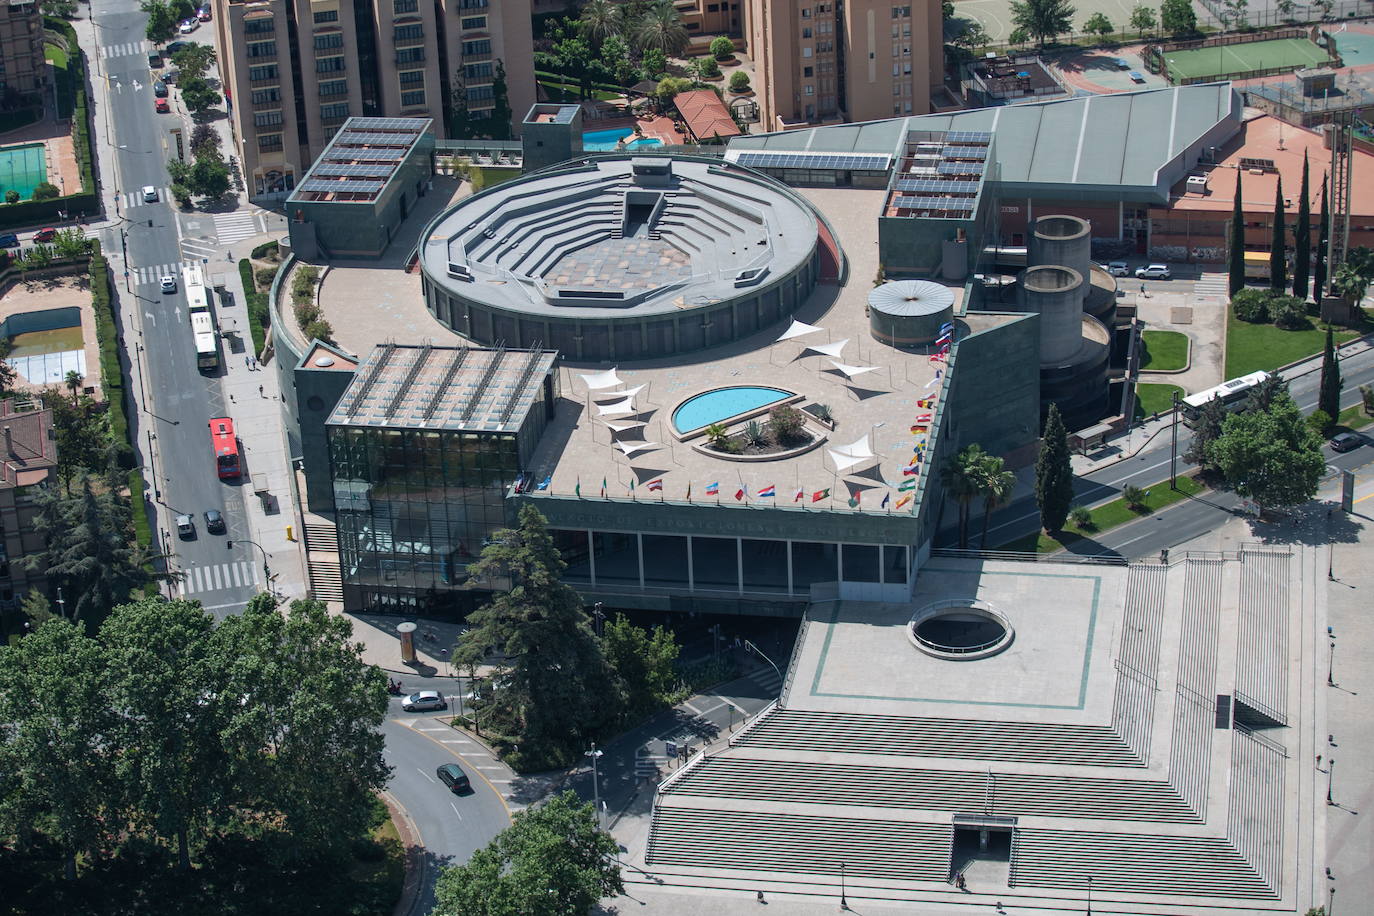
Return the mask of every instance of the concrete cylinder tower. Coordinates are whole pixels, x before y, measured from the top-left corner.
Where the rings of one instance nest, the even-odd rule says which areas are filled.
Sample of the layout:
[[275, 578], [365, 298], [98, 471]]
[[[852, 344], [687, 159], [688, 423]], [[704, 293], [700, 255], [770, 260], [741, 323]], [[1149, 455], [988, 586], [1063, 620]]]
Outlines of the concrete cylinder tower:
[[1058, 365], [1070, 360], [1078, 353], [1082, 340], [1082, 305], [1084, 276], [1074, 269], [1056, 264], [1029, 267], [1023, 274], [1022, 283], [1023, 309], [1040, 314], [1041, 365]]
[[1092, 267], [1090, 242], [1091, 238], [1091, 226], [1089, 222], [1078, 217], [1063, 215], [1047, 215], [1036, 219], [1030, 237], [1028, 265], [1061, 265], [1072, 269], [1086, 280]]

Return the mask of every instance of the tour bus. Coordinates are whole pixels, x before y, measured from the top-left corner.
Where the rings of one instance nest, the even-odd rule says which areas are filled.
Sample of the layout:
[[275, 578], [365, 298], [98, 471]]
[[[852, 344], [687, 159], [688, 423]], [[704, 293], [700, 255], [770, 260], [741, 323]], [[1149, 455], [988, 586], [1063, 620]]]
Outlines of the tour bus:
[[209, 421], [213, 451], [215, 455], [217, 475], [222, 479], [235, 479], [241, 476], [242, 470], [238, 444], [232, 419], [227, 417], [216, 417]]
[[1221, 385], [1189, 396], [1183, 399], [1181, 408], [1184, 424], [1191, 427], [1201, 415], [1202, 408], [1211, 400], [1218, 399], [1228, 411], [1237, 408], [1245, 399], [1250, 391], [1268, 378], [1269, 373], [1262, 371], [1256, 372], [1225, 382]]
[[189, 307], [194, 346], [197, 357], [197, 366], [200, 371], [212, 373], [219, 367], [219, 355], [216, 328], [211, 304], [211, 292], [205, 281], [201, 265], [187, 265], [182, 272], [183, 283]]

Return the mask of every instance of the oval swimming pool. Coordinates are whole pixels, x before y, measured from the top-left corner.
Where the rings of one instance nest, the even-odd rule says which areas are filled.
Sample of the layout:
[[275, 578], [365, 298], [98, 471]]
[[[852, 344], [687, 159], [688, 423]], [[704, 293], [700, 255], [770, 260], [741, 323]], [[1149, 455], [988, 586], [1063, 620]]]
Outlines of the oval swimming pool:
[[664, 141], [655, 137], [642, 137], [628, 142], [621, 146], [619, 142], [634, 135], [632, 127], [583, 132], [583, 150], [588, 151], [614, 151], [620, 149], [632, 149], [653, 146], [662, 145]]
[[694, 396], [684, 401], [673, 411], [672, 420], [675, 429], [682, 435], [751, 410], [765, 406], [792, 396], [792, 392], [776, 388], [752, 386], [740, 386], [714, 389]]

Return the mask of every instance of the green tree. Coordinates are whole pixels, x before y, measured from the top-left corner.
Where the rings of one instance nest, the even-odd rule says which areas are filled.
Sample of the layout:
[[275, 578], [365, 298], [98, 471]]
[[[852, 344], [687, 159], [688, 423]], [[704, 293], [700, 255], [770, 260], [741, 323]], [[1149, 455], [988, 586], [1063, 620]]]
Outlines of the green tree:
[[36, 588], [31, 588], [25, 594], [20, 603], [20, 611], [27, 621], [31, 628], [36, 627], [50, 619], [59, 619], [51, 609], [51, 604], [44, 593]]
[[617, 34], [608, 37], [601, 45], [600, 56], [601, 66], [608, 71], [618, 85], [628, 87], [639, 81], [640, 71], [631, 58], [629, 45], [623, 37]]
[[975, 20], [960, 20], [963, 24], [963, 29], [950, 41], [953, 45], [966, 51], [973, 53], [991, 43], [991, 39], [982, 24]]
[[721, 77], [721, 71], [718, 63], [714, 58], [708, 57], [697, 60], [694, 62], [697, 68], [700, 78], [713, 80]]
[[659, 80], [667, 68], [667, 55], [661, 49], [655, 48], [643, 49], [641, 56], [641, 67], [647, 79], [652, 80]]
[[1016, 27], [1008, 34], [1008, 40], [1011, 45], [1018, 46], [1027, 44], [1030, 40], [1030, 34], [1024, 27]]
[[1160, 22], [1163, 30], [1173, 36], [1191, 35], [1197, 31], [1197, 25], [1196, 14], [1192, 6], [1191, 0], [1163, 0], [1160, 9]]
[[571, 791], [564, 791], [545, 804], [516, 813], [512, 825], [498, 835], [488, 846], [476, 851], [466, 864], [443, 870], [435, 885], [436, 904], [431, 916], [583, 916], [602, 898], [624, 892], [616, 840], [597, 826], [597, 817], [590, 804], [580, 802]]
[[188, 110], [197, 118], [201, 117], [212, 108], [222, 103], [222, 96], [215, 90], [201, 77], [194, 77], [180, 82], [182, 100]]
[[1236, 317], [1241, 320], [1252, 323], [1266, 323], [1270, 321], [1270, 305], [1274, 297], [1272, 291], [1253, 288], [1243, 288], [1235, 293], [1231, 301], [1231, 307]]
[[1228, 238], [1228, 284], [1230, 296], [1234, 298], [1245, 286], [1245, 239], [1242, 192], [1242, 170], [1237, 168], [1233, 207]]
[[1305, 302], [1293, 296], [1279, 294], [1273, 295], [1268, 305], [1269, 314], [1275, 325], [1286, 330], [1297, 330], [1311, 325], [1307, 315]]
[[1370, 281], [1355, 266], [1347, 261], [1338, 267], [1331, 281], [1331, 288], [1333, 292], [1345, 299], [1347, 303], [1353, 306], [1357, 306], [1364, 300]]
[[1276, 194], [1271, 225], [1270, 256], [1270, 289], [1278, 295], [1287, 288], [1287, 279], [1285, 209], [1282, 187], [1282, 177], [1280, 175], [1276, 185]]
[[1271, 409], [1273, 405], [1282, 399], [1291, 397], [1287, 381], [1281, 376], [1276, 373], [1268, 373], [1264, 379], [1250, 390], [1241, 406], [1242, 411], [1266, 411]]
[[209, 659], [214, 620], [196, 601], [166, 601], [147, 598], [117, 607], [101, 627], [106, 699], [117, 713], [108, 740], [117, 750], [114, 767], [119, 799], [135, 825], [175, 841], [180, 869], [189, 870], [191, 840], [225, 804], [227, 760], [218, 737], [220, 684]]
[[1266, 509], [1295, 505], [1311, 499], [1316, 493], [1325, 465], [1320, 438], [1308, 425], [1290, 396], [1282, 392], [1267, 409], [1246, 411], [1228, 416], [1222, 425], [1221, 435], [1210, 445], [1209, 454], [1225, 484], [1240, 495], [1254, 501], [1262, 514]]
[[1334, 419], [1340, 415], [1340, 396], [1343, 386], [1342, 375], [1335, 351], [1332, 328], [1328, 325], [1326, 332], [1319, 388], [1318, 408]]
[[1091, 34], [1095, 34], [1101, 37], [1109, 34], [1115, 29], [1110, 20], [1101, 12], [1096, 12], [1083, 24], [1083, 30]]
[[598, 50], [607, 39], [613, 36], [619, 37], [624, 31], [624, 6], [611, 0], [590, 0], [582, 9], [579, 20], [579, 30]]
[[495, 594], [490, 602], [469, 615], [470, 629], [461, 636], [454, 659], [459, 663], [485, 657], [490, 646], [500, 659], [487, 720], [518, 742], [522, 760], [551, 766], [577, 759], [587, 742], [620, 716], [620, 705], [614, 687], [614, 676], [592, 631], [578, 593], [559, 579], [566, 565], [555, 548], [542, 514], [527, 504], [520, 511], [518, 528], [498, 530], [468, 573], [476, 582], [509, 583], [509, 589]]
[[1130, 18], [1130, 27], [1136, 29], [1141, 38], [1146, 31], [1153, 31], [1157, 26], [1157, 17], [1154, 8], [1142, 5], [1138, 5], [1133, 8]]
[[170, 187], [171, 194], [179, 206], [185, 208], [191, 206], [192, 196], [190, 189], [184, 183], [174, 182]]
[[1309, 289], [1311, 250], [1311, 228], [1309, 170], [1308, 156], [1304, 150], [1304, 157], [1299, 200], [1299, 208], [1295, 230], [1295, 251], [1292, 290], [1294, 296], [1304, 301], [1308, 298]]
[[633, 625], [623, 614], [619, 614], [605, 625], [602, 645], [607, 660], [622, 683], [628, 710], [637, 713], [644, 713], [664, 705], [671, 695], [677, 679], [674, 665], [680, 650], [673, 633], [662, 626], [655, 627], [653, 631]]
[[13, 351], [13, 343], [8, 338], [0, 338], [0, 397], [6, 397], [14, 393], [18, 378], [17, 371], [14, 365], [8, 358]]
[[979, 466], [988, 456], [977, 443], [967, 446], [946, 460], [940, 469], [941, 484], [947, 498], [952, 499], [958, 506], [958, 521], [959, 547], [965, 550], [968, 546], [968, 533], [972, 502], [981, 495], [981, 481], [979, 475]]
[[1228, 414], [1220, 399], [1212, 399], [1205, 403], [1199, 412], [1198, 418], [1193, 421], [1191, 441], [1183, 456], [1184, 461], [1199, 467], [1204, 473], [1212, 474], [1216, 469], [1209, 452], [1211, 444], [1220, 436], [1223, 422]]
[[1297, 5], [1295, 0], [1276, 0], [1275, 4], [1275, 8], [1285, 20], [1291, 21]]
[[213, 200], [222, 197], [230, 188], [231, 178], [227, 167], [216, 151], [210, 151], [213, 155], [207, 154], [204, 150], [202, 155], [197, 156], [191, 169], [191, 186], [199, 195]]
[[77, 3], [73, 0], [43, 0], [41, 7], [42, 15], [58, 18], [69, 19], [75, 17], [77, 10]]
[[566, 81], [578, 83], [581, 100], [591, 97], [592, 68], [594, 57], [590, 45], [584, 40], [574, 35], [558, 41], [552, 49], [559, 75]]
[[1319, 303], [1325, 294], [1328, 276], [1327, 258], [1329, 243], [1330, 216], [1327, 195], [1327, 180], [1324, 173], [1322, 184], [1317, 248], [1313, 268], [1313, 277], [1312, 298]]
[[40, 396], [44, 406], [52, 412], [54, 438], [57, 446], [58, 476], [67, 497], [72, 496], [72, 484], [84, 473], [102, 474], [108, 469], [109, 443], [98, 407], [89, 396], [74, 396], [70, 400], [55, 391], [46, 391]]
[[178, 80], [184, 81], [189, 79], [202, 78], [216, 62], [216, 52], [214, 46], [198, 43], [191, 43], [179, 49], [171, 56], [171, 60], [179, 72]]
[[508, 81], [503, 59], [496, 60], [493, 82], [493, 106], [489, 119], [489, 134], [492, 139], [510, 139], [512, 135], [512, 111], [509, 99]]
[[32, 199], [36, 201], [41, 200], [55, 199], [61, 196], [61, 191], [57, 186], [49, 182], [44, 181], [35, 186], [32, 195]]
[[145, 33], [148, 40], [156, 44], [162, 44], [168, 41], [177, 34], [179, 21], [170, 4], [161, 0], [143, 0], [139, 7], [148, 17]]
[[1035, 496], [1041, 514], [1043, 527], [1046, 531], [1055, 532], [1062, 530], [1073, 498], [1073, 476], [1066, 430], [1056, 404], [1050, 405], [1040, 452], [1036, 463]]
[[1014, 473], [1006, 469], [1004, 459], [996, 456], [987, 455], [974, 467], [974, 477], [984, 504], [984, 513], [980, 544], [983, 550], [989, 549], [987, 538], [991, 512], [1010, 501], [1016, 482]]
[[690, 37], [677, 10], [669, 0], [659, 0], [651, 5], [637, 25], [634, 38], [643, 52], [652, 49], [661, 51], [666, 57], [680, 57], [686, 49], [690, 41]]
[[60, 230], [54, 240], [54, 247], [59, 257], [74, 258], [83, 256], [90, 251], [90, 242], [86, 238], [83, 228], [75, 226]]
[[750, 87], [750, 79], [748, 73], [743, 70], [736, 70], [731, 75], [729, 79], [729, 87], [732, 92], [739, 93], [743, 93], [749, 91]]
[[1227, 12], [1219, 16], [1224, 24], [1231, 23], [1237, 28], [1243, 28], [1246, 24], [1245, 12], [1249, 4], [1248, 0], [1221, 0]]
[[111, 789], [109, 749], [102, 737], [111, 711], [101, 694], [102, 658], [98, 647], [75, 623], [51, 618], [13, 645], [0, 646], [0, 834], [17, 837], [25, 847], [39, 824], [61, 851], [67, 879], [76, 879], [78, 855], [100, 848], [108, 836], [110, 822], [105, 816]]
[[1072, 19], [1077, 10], [1065, 0], [1011, 0], [1012, 23], [1017, 27], [1024, 29], [1043, 48], [1047, 40], [1052, 41], [1060, 34], [1072, 32]]
[[729, 38], [724, 36], [713, 38], [709, 45], [709, 51], [716, 60], [721, 61], [725, 61], [730, 59], [734, 56], [735, 50], [733, 41]]

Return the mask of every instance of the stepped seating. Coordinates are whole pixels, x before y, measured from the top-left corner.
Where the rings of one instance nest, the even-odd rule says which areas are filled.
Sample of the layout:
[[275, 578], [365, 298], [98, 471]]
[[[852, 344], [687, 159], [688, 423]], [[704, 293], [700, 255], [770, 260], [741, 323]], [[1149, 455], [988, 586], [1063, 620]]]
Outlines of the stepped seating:
[[1176, 692], [1170, 754], [1169, 781], [1196, 811], [1203, 812], [1207, 804], [1213, 733], [1216, 727], [1215, 687], [1216, 683], [1217, 610], [1222, 596], [1223, 560], [1190, 558], [1184, 572], [1184, 594]]
[[645, 860], [647, 866], [684, 866], [840, 876], [842, 862], [845, 874], [852, 877], [943, 882], [947, 879], [952, 845], [952, 825], [837, 817], [824, 817], [659, 805], [655, 812]]
[[1284, 751], [1280, 746], [1239, 726], [1234, 732], [1228, 793], [1228, 838], [1277, 893], [1281, 889], [1284, 828]]
[[1141, 766], [1145, 764], [1109, 727], [914, 717], [784, 709], [778, 708], [757, 722], [755, 727], [732, 741], [736, 746], [789, 749], [836, 753], [877, 753], [918, 757], [934, 757], [1039, 763], [1117, 766]]
[[1239, 637], [1237, 645], [1235, 698], [1279, 725], [1287, 723], [1289, 613], [1288, 608], [1290, 554], [1288, 550], [1246, 548], [1241, 554], [1239, 624]]
[[1123, 779], [919, 769], [887, 766], [818, 763], [715, 756], [699, 762], [691, 771], [662, 792], [670, 795], [788, 802], [804, 800], [889, 808], [1021, 816], [1070, 817], [1178, 822], [1197, 822], [1197, 816], [1166, 783]]
[[1116, 666], [1118, 672], [1115, 690], [1112, 720], [1113, 728], [1138, 755], [1145, 759], [1149, 755], [1159, 663], [1161, 634], [1168, 568], [1162, 565], [1134, 565], [1128, 571], [1120, 642]]
[[1010, 885], [1066, 888], [1081, 892], [1091, 879], [1093, 890], [1148, 894], [1166, 893], [1207, 897], [1273, 898], [1278, 895], [1225, 839], [1176, 836], [1019, 828], [1011, 864]]

